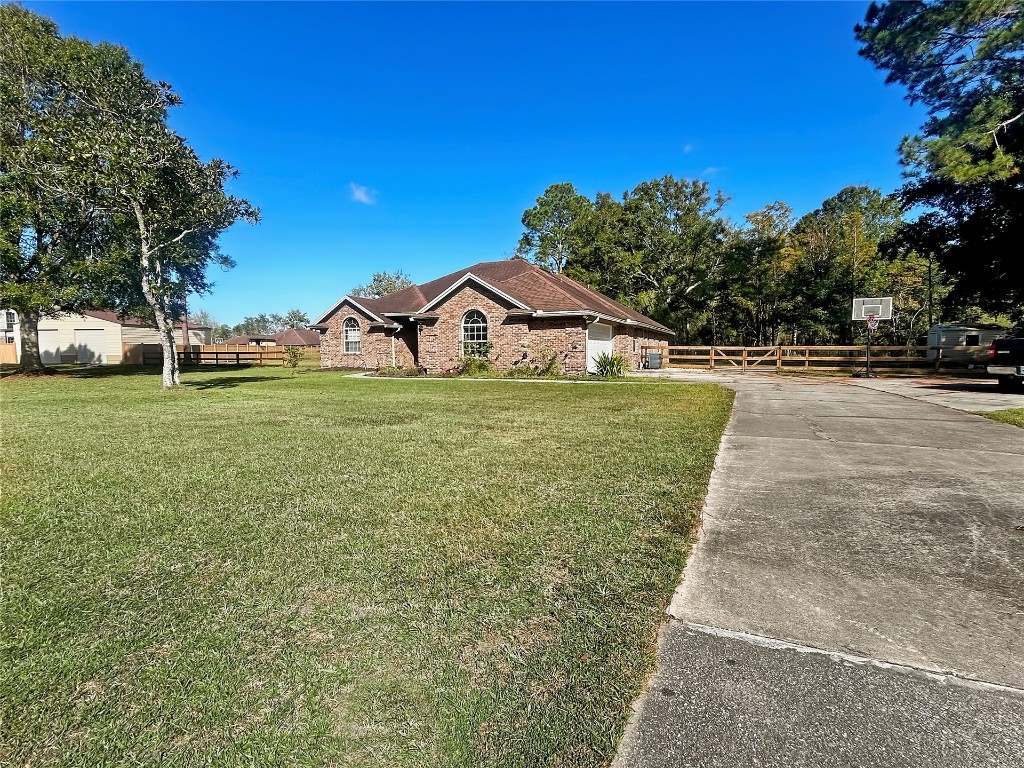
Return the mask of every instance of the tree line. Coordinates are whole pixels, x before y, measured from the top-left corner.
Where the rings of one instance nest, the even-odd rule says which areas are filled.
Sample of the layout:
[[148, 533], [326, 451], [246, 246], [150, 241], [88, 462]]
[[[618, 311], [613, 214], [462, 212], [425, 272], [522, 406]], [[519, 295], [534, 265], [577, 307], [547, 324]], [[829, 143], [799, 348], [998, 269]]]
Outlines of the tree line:
[[750, 345], [855, 343], [863, 330], [849, 321], [853, 296], [893, 295], [895, 316], [884, 332], [893, 343], [914, 343], [948, 292], [943, 270], [911, 250], [882, 248], [902, 228], [901, 207], [896, 198], [867, 187], [847, 187], [799, 219], [785, 202], [775, 202], [745, 216], [742, 226], [732, 223], [722, 214], [727, 198], [704, 181], [665, 177], [641, 183], [618, 198], [601, 192], [592, 200], [578, 193], [570, 182], [552, 185], [522, 217], [525, 228], [516, 255], [578, 280], [670, 326], [683, 344]]
[[286, 314], [264, 313], [244, 317], [240, 323], [232, 326], [218, 322], [207, 310], [188, 314], [188, 321], [191, 326], [207, 327], [211, 329], [211, 338], [214, 343], [220, 343], [229, 338], [238, 336], [271, 335], [287, 329], [299, 329], [306, 328], [310, 322], [308, 315], [299, 309], [291, 309]]
[[179, 379], [173, 322], [183, 316], [188, 294], [209, 291], [208, 269], [214, 265], [229, 267], [234, 263], [217, 248], [218, 235], [238, 220], [257, 223], [260, 212], [245, 200], [232, 196], [226, 188], [237, 172], [222, 159], [203, 160], [168, 124], [168, 112], [182, 101], [167, 83], [150, 80], [124, 48], [61, 36], [54, 22], [16, 5], [0, 5], [0, 306], [17, 310], [22, 326], [22, 370], [43, 371], [38, 342], [39, 319], [89, 308], [150, 315], [156, 323], [164, 353], [163, 385], [176, 386]]
[[926, 104], [930, 115], [919, 136], [906, 138], [900, 148], [907, 183], [891, 195], [863, 186], [848, 186], [799, 219], [785, 202], [774, 202], [734, 223], [721, 214], [728, 198], [702, 181], [664, 177], [644, 182], [617, 198], [602, 192], [589, 200], [567, 182], [551, 185], [522, 216], [523, 232], [515, 255], [579, 280], [675, 329], [680, 342], [747, 345], [854, 343], [860, 341], [864, 326], [850, 323], [851, 299], [856, 296], [893, 296], [894, 321], [883, 324], [878, 335], [887, 343], [912, 344], [933, 320], [954, 319], [1022, 324], [1024, 315], [1024, 91], [1020, 65], [1024, 51], [1024, 10], [1012, 0], [961, 0], [957, 2], [873, 3], [856, 31], [863, 56], [887, 73], [887, 82], [906, 86], [909, 100]]

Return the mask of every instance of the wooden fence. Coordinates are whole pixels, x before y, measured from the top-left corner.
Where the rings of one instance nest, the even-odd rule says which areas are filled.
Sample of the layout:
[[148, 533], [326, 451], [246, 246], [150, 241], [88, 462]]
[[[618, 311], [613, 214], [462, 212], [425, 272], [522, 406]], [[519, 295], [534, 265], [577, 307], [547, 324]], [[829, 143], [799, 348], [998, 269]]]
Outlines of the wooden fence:
[[[180, 365], [243, 366], [281, 365], [283, 361], [285, 346], [231, 345], [220, 344], [218, 345], [191, 345], [187, 347], [179, 346], [177, 350]], [[122, 351], [122, 363], [141, 365], [161, 365], [163, 361], [162, 347], [158, 344], [134, 344], [124, 343]], [[319, 347], [303, 347], [303, 360], [319, 359]]]
[[[641, 348], [646, 361], [650, 353], [661, 353], [661, 367], [687, 367], [714, 370], [746, 371], [755, 370], [855, 371], [866, 367], [866, 346], [782, 346], [760, 347], [678, 346], [645, 346]], [[871, 350], [871, 368], [881, 371], [936, 372], [953, 368], [963, 369], [972, 366], [985, 366], [987, 362], [987, 347], [873, 346]]]
[[17, 354], [16, 345], [13, 343], [0, 343], [0, 364], [15, 364], [19, 362]]

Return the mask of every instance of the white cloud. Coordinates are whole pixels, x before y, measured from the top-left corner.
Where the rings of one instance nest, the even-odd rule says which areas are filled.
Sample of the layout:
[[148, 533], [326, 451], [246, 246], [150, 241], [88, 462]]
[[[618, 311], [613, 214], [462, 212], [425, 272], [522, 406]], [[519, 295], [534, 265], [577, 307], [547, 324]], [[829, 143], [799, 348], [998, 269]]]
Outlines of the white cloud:
[[350, 182], [349, 186], [351, 197], [353, 201], [368, 205], [373, 205], [376, 201], [377, 191], [368, 187], [358, 184], [354, 182]]
[[701, 171], [700, 176], [704, 177], [707, 176], [713, 176], [719, 173], [722, 169], [714, 166], [710, 166]]
[[689, 143], [688, 143], [684, 145], [683, 149], [683, 153], [687, 154], [691, 153], [694, 149], [693, 145]]

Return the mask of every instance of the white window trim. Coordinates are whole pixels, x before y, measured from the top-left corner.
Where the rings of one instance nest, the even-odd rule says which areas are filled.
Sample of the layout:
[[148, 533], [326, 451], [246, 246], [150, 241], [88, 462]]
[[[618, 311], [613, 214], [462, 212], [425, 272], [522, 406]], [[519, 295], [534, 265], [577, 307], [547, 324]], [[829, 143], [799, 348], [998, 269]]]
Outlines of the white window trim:
[[[490, 323], [489, 319], [484, 311], [478, 308], [469, 308], [462, 316], [460, 324], [461, 352], [463, 357], [480, 355], [467, 352], [467, 345], [473, 345], [486, 347], [489, 342], [489, 329]], [[467, 317], [474, 313], [483, 318], [483, 339], [467, 340]]]
[[[358, 319], [353, 316], [349, 316], [344, 319], [342, 323], [343, 340], [343, 354], [361, 355], [361, 328]], [[350, 322], [354, 324], [355, 339], [351, 340], [348, 335], [352, 329]], [[354, 350], [350, 350], [350, 345], [354, 345]]]

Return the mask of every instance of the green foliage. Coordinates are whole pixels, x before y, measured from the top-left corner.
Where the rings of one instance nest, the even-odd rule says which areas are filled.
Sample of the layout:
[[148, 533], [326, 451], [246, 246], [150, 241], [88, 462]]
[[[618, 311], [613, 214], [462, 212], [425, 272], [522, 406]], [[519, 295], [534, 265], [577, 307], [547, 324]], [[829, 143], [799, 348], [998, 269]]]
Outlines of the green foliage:
[[370, 283], [355, 286], [350, 290], [349, 294], [354, 297], [378, 298], [414, 285], [409, 276], [399, 269], [394, 272], [380, 272], [374, 273]]
[[1019, 408], [1015, 409], [1008, 409], [996, 411], [981, 412], [980, 415], [998, 422], [1009, 424], [1019, 427], [1024, 428], [1024, 408]]
[[[183, 315], [185, 295], [208, 291], [207, 266], [233, 264], [217, 247], [218, 234], [239, 219], [257, 222], [260, 213], [246, 201], [229, 195], [224, 188], [236, 171], [219, 158], [206, 162], [167, 124], [168, 110], [181, 102], [167, 83], [150, 81], [124, 48], [61, 37], [52, 23], [14, 5], [0, 6], [0, 191], [2, 232], [0, 285], [36, 284], [32, 297], [18, 289], [0, 297], [31, 317], [47, 310], [28, 307], [29, 302], [54, 307], [99, 302], [130, 313], [146, 305], [161, 333], [164, 346], [164, 383], [177, 384], [177, 355], [167, 353], [174, 348], [173, 321]], [[80, 286], [102, 286], [102, 296], [73, 295]]]
[[903, 232], [901, 247], [923, 254], [934, 254], [953, 284], [947, 305], [962, 312], [975, 305], [994, 313], [1007, 313], [1018, 322], [1024, 321], [1024, 259], [1020, 258], [1024, 232], [1024, 79], [1021, 61], [1024, 54], [1024, 14], [1018, 0], [961, 0], [957, 2], [895, 2], [871, 5], [864, 24], [856, 27], [862, 55], [887, 73], [887, 82], [905, 85], [910, 101], [924, 103], [929, 115], [919, 136], [905, 138], [901, 148], [909, 181], [900, 193], [905, 207], [927, 211]]
[[496, 370], [486, 356], [466, 355], [461, 361], [457, 369], [458, 375], [469, 377], [491, 377], [496, 375]]
[[550, 272], [558, 273], [562, 271], [569, 259], [577, 255], [582, 247], [580, 224], [593, 209], [593, 205], [588, 198], [579, 194], [571, 183], [560, 183], [549, 186], [541, 196], [537, 198], [535, 206], [525, 211], [521, 219], [525, 230], [520, 239], [516, 252], [517, 257], [529, 259]]
[[306, 313], [298, 309], [290, 309], [284, 316], [281, 321], [282, 329], [302, 329], [310, 324], [310, 319]]
[[626, 371], [626, 366], [624, 358], [620, 355], [616, 354], [600, 353], [595, 359], [595, 363], [597, 370], [597, 375], [603, 377], [616, 378], [624, 376]]
[[[562, 223], [572, 242], [565, 269], [566, 274], [676, 329], [678, 343], [762, 345], [785, 343], [853, 343], [860, 329], [850, 324], [850, 303], [854, 295], [893, 295], [895, 320], [883, 328], [894, 343], [906, 343], [922, 332], [930, 309], [935, 319], [946, 292], [943, 272], [909, 247], [886, 247], [902, 233], [901, 204], [893, 197], [866, 186], [847, 187], [795, 222], [790, 207], [778, 201], [746, 216], [744, 227], [734, 227], [721, 216], [726, 196], [712, 193], [706, 182], [679, 180], [669, 176], [641, 184], [618, 201], [605, 193], [598, 194], [592, 205], [576, 207], [576, 220]], [[555, 185], [562, 193], [572, 189], [571, 185]]]
[[909, 100], [927, 105], [930, 114], [922, 135], [905, 139], [902, 148], [905, 163], [916, 173], [923, 173], [965, 184], [1004, 180], [1020, 175], [1024, 157], [1024, 85], [1021, 64], [1024, 53], [1024, 19], [1019, 0], [959, 0], [955, 2], [901, 2], [871, 3], [864, 24], [856, 26], [857, 38], [864, 44], [859, 53], [887, 73], [887, 82], [906, 86]]
[[641, 183], [618, 202], [605, 193], [598, 195], [593, 208], [578, 226], [582, 246], [579, 254], [571, 257], [566, 266], [567, 274], [636, 309], [679, 330], [683, 344], [690, 342], [707, 319], [708, 305], [718, 286], [725, 260], [725, 247], [730, 228], [721, 211], [728, 199], [720, 192], [713, 194], [705, 181], [679, 179], [669, 176]]
[[303, 354], [303, 348], [295, 346], [285, 346], [283, 350], [282, 359], [282, 366], [291, 369], [294, 375], [301, 362]]
[[406, 378], [422, 376], [425, 372], [421, 369], [414, 366], [407, 367], [389, 366], [385, 366], [380, 368], [376, 371], [376, 375], [391, 378]]
[[101, 279], [95, 264], [111, 247], [112, 235], [110, 223], [103, 215], [95, 179], [88, 172], [84, 158], [92, 155], [81, 127], [97, 119], [96, 109], [80, 95], [95, 90], [93, 71], [104, 64], [103, 51], [60, 38], [54, 23], [19, 6], [8, 4], [0, 6], [0, 306], [18, 311], [23, 325], [23, 365], [34, 370], [43, 368], [34, 339], [39, 318], [102, 304]]
[[507, 370], [504, 375], [508, 378], [554, 378], [562, 375], [561, 358], [562, 354], [557, 350], [546, 347], [540, 347], [521, 361]]

